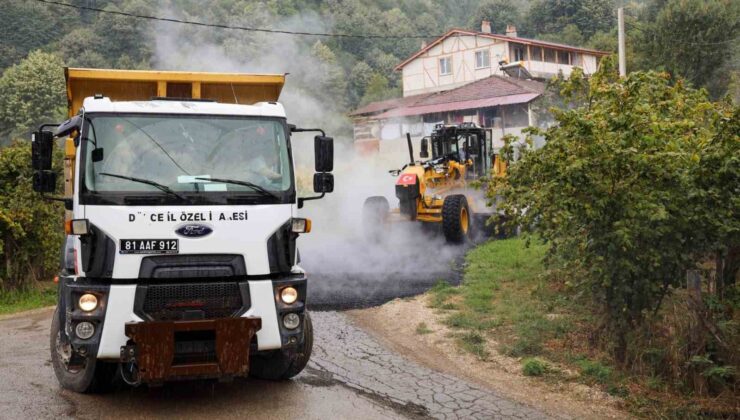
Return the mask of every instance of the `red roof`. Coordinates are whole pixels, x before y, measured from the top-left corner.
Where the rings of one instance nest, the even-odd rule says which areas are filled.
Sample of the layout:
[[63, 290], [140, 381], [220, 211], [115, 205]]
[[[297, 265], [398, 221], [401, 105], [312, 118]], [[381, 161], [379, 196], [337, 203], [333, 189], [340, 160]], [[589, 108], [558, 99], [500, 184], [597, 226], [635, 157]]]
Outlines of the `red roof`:
[[[373, 114], [373, 118], [387, 118], [408, 116], [467, 109], [471, 109], [530, 102], [542, 94], [545, 89], [545, 83], [494, 75], [447, 91], [411, 96], [400, 99], [371, 103], [349, 115]], [[371, 109], [376, 111], [367, 111]]]
[[367, 114], [371, 114], [411, 104], [432, 94], [427, 94], [423, 94], [385, 100], [382, 101], [372, 102], [349, 113], [350, 116], [353, 116]]
[[404, 107], [393, 109], [375, 116], [380, 119], [437, 113], [453, 111], [458, 110], [483, 108], [504, 105], [527, 103], [539, 96], [539, 94], [530, 93], [528, 94], [521, 94], [498, 97], [474, 99], [465, 101], [444, 103], [409, 107]]
[[483, 32], [473, 31], [457, 28], [453, 28], [445, 34], [441, 36], [405, 60], [393, 69], [397, 71], [401, 69], [408, 63], [421, 55], [444, 40], [454, 35], [459, 35], [478, 36], [486, 38], [515, 42], [520, 44], [547, 47], [562, 50], [585, 53], [601, 56], [605, 56], [611, 54], [608, 52], [590, 49], [572, 46], [551, 42], [510, 36]]

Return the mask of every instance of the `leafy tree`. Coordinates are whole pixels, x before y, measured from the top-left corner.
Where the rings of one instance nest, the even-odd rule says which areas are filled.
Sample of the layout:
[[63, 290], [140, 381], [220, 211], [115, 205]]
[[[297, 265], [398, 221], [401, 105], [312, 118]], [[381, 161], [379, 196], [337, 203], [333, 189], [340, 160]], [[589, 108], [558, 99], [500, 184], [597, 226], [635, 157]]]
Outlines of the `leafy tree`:
[[18, 62], [28, 55], [30, 51], [41, 48], [58, 39], [63, 34], [65, 19], [47, 7], [39, 3], [21, 0], [6, 0], [0, 8], [0, 19], [3, 23], [0, 27], [0, 71]]
[[317, 41], [312, 47], [312, 54], [317, 60], [320, 67], [312, 72], [316, 78], [316, 84], [306, 86], [317, 98], [322, 99], [328, 104], [332, 103], [339, 109], [343, 108], [345, 103], [345, 94], [347, 87], [347, 83], [342, 69], [338, 66], [336, 57], [332, 50], [320, 41]]
[[384, 100], [399, 96], [400, 92], [396, 89], [389, 86], [388, 79], [381, 75], [382, 74], [374, 73], [368, 84], [364, 95], [361, 101], [361, 104], [366, 104], [371, 102]]
[[[101, 13], [97, 17], [92, 29], [100, 41], [95, 51], [102, 55], [112, 64], [117, 63], [117, 59], [126, 54], [136, 61], [148, 59], [151, 53], [148, 47], [149, 43], [145, 31], [145, 21], [113, 14]], [[123, 3], [122, 9], [112, 3], [106, 6], [104, 10], [132, 12], [143, 14], [150, 14], [154, 12], [147, 2], [139, 0], [130, 0]]]
[[477, 8], [470, 18], [468, 23], [468, 27], [475, 30], [480, 30], [480, 25], [483, 20], [487, 20], [491, 22], [491, 28], [492, 32], [501, 34], [505, 33], [506, 28], [509, 24], [514, 25], [521, 30], [523, 22], [520, 11], [512, 2], [504, 0], [485, 0], [479, 4]]
[[[615, 357], [625, 362], [628, 334], [642, 323], [649, 311], [657, 311], [664, 295], [680, 284], [686, 269], [693, 267], [699, 258], [728, 238], [715, 226], [733, 226], [732, 231], [737, 232], [738, 201], [732, 197], [738, 193], [736, 182], [728, 187], [722, 183], [736, 179], [740, 142], [716, 139], [721, 122], [734, 118], [729, 105], [710, 103], [704, 92], [694, 90], [664, 74], [651, 72], [635, 72], [624, 78], [618, 78], [612, 59], [605, 59], [599, 72], [586, 82], [579, 70], [562, 86], [566, 97], [580, 96], [582, 106], [553, 111], [557, 124], [543, 132], [547, 144], [540, 149], [520, 148], [521, 159], [510, 166], [507, 179], [494, 180], [492, 194], [503, 198], [502, 208], [509, 217], [526, 230], [535, 232], [550, 244], [549, 262], [560, 263], [572, 273], [574, 286], [589, 292], [603, 310], [605, 324], [615, 340]], [[724, 174], [698, 182], [703, 175], [702, 161], [713, 157], [711, 168], [728, 168]], [[708, 145], [717, 143], [722, 152], [713, 152]], [[504, 153], [510, 159], [513, 152], [511, 144]]]
[[575, 24], [567, 24], [559, 33], [551, 34], [544, 34], [538, 37], [538, 39], [566, 44], [569, 45], [581, 46], [586, 44], [585, 38]]
[[356, 64], [352, 69], [349, 79], [349, 91], [351, 95], [351, 101], [352, 105], [356, 106], [364, 94], [367, 87], [370, 82], [373, 75], [373, 70], [368, 64], [363, 61]]
[[[0, 149], [0, 257], [2, 261], [0, 268], [0, 290], [27, 289], [33, 286], [36, 281], [50, 279], [59, 267], [59, 254], [63, 236], [63, 208], [57, 203], [46, 201], [32, 190], [32, 171], [30, 166], [31, 148], [30, 142], [16, 142], [11, 146]], [[61, 162], [61, 150], [57, 150], [56, 161]], [[58, 181], [61, 187], [61, 175]]]
[[37, 126], [42, 123], [61, 120], [64, 114], [66, 102], [66, 94], [62, 62], [60, 58], [53, 54], [36, 51], [31, 53], [20, 63], [7, 69], [0, 78], [0, 135], [4, 138], [21, 135], [25, 137]]
[[667, 70], [676, 76], [683, 77], [697, 87], [708, 87], [713, 96], [717, 97], [725, 92], [729, 80], [722, 80], [720, 70], [731, 59], [737, 39], [740, 34], [740, 2], [729, 0], [668, 0], [661, 9], [650, 8], [645, 19], [654, 18], [655, 24], [644, 25], [642, 36], [637, 39], [637, 47], [644, 58], [643, 65]]
[[567, 25], [572, 24], [576, 26], [584, 37], [589, 38], [598, 31], [606, 31], [612, 28], [616, 23], [614, 16], [616, 8], [613, 0], [537, 0], [531, 4], [527, 18], [528, 29], [534, 34], [553, 34], [561, 32]]

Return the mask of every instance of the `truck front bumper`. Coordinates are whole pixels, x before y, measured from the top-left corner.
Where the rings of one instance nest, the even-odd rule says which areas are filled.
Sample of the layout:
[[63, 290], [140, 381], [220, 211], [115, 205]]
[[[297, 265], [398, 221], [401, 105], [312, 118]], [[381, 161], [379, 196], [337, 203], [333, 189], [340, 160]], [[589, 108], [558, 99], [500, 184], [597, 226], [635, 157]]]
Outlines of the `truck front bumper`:
[[[200, 319], [161, 320], [142, 312], [142, 301], [156, 283], [149, 279], [123, 281], [107, 279], [95, 279], [80, 277], [60, 277], [59, 291], [60, 325], [65, 325], [65, 339], [69, 340], [75, 350], [84, 348], [87, 354], [95, 354], [99, 360], [121, 361], [121, 348], [129, 344], [127, 324], [143, 325], [158, 322], [206, 321], [220, 319], [258, 319], [260, 324], [252, 335], [245, 351], [257, 352], [291, 348], [301, 345], [303, 337], [303, 323], [296, 329], [286, 329], [281, 319], [289, 312], [297, 313], [303, 321], [305, 309], [307, 278], [302, 272], [289, 275], [233, 279], [208, 279], [214, 282], [232, 281], [237, 284], [242, 296], [242, 307], [231, 316], [206, 316]], [[91, 313], [84, 313], [77, 307], [76, 300], [80, 294], [93, 291], [99, 297], [100, 307]], [[96, 325], [95, 333], [91, 338], [83, 340], [75, 336], [74, 327], [80, 320], [90, 320]], [[299, 291], [299, 299], [290, 306], [280, 301], [280, 290], [290, 285]]]
[[138, 381], [145, 383], [160, 383], [171, 380], [217, 378], [240, 376], [247, 376], [249, 369], [249, 352], [251, 339], [261, 327], [261, 319], [244, 317], [207, 320], [128, 323], [125, 327], [125, 333], [130, 339], [129, 343], [121, 348], [121, 360], [124, 370], [136, 366]]

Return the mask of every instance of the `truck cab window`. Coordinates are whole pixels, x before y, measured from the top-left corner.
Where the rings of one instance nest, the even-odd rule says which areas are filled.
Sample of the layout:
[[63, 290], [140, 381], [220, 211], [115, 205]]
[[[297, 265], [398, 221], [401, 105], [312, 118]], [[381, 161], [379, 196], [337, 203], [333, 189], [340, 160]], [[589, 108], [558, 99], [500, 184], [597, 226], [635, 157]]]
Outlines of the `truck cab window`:
[[[177, 192], [227, 192], [254, 193], [249, 187], [231, 183], [210, 182], [208, 178], [216, 178], [250, 182], [270, 191], [285, 192], [293, 186], [285, 127], [282, 121], [274, 119], [205, 116], [123, 115], [108, 116], [101, 114], [90, 117], [86, 134], [89, 140], [85, 145], [85, 188], [95, 192], [157, 192], [156, 188], [143, 183], [102, 175], [111, 174], [133, 177], [141, 177], [166, 186]], [[103, 159], [98, 161], [92, 158], [94, 144], [104, 149]]]

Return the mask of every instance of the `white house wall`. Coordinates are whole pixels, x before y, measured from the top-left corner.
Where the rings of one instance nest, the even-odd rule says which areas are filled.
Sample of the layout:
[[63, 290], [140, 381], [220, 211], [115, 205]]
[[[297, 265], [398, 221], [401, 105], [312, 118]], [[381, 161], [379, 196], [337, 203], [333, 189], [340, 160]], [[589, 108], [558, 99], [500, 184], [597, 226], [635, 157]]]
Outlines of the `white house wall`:
[[[451, 36], [408, 63], [402, 68], [403, 96], [408, 96], [452, 89], [493, 75], [502, 75], [498, 64], [501, 60], [508, 59], [509, 46], [507, 41], [469, 35]], [[566, 76], [570, 74], [574, 66], [565, 64], [546, 62], [535, 59], [521, 62], [536, 77], [549, 78], [561, 72]], [[585, 75], [593, 74], [597, 69], [597, 56], [578, 52]], [[488, 67], [476, 68], [475, 53], [482, 50], [489, 50], [490, 63]], [[440, 75], [439, 59], [450, 56], [452, 73], [448, 75]]]
[[[404, 96], [447, 90], [496, 74], [502, 74], [498, 69], [498, 62], [506, 56], [507, 47], [506, 42], [487, 38], [471, 36], [452, 36], [431, 48], [419, 57], [406, 64], [402, 69]], [[476, 69], [475, 53], [481, 50], [488, 50], [490, 55], [490, 67]], [[440, 75], [439, 60], [444, 57], [450, 57], [452, 61], [452, 73], [448, 75]]]

